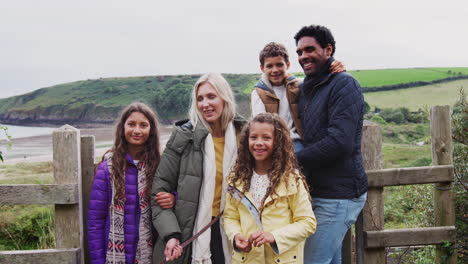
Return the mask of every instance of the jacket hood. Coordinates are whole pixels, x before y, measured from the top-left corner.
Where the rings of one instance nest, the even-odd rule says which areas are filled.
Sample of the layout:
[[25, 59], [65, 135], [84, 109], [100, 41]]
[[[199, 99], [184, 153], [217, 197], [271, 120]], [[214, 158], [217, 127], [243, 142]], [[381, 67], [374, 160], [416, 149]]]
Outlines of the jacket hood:
[[[179, 140], [183, 142], [190, 140], [194, 141], [194, 148], [201, 149], [205, 138], [209, 134], [209, 130], [204, 126], [202, 122], [198, 122], [194, 128], [192, 121], [188, 119], [184, 119], [176, 122], [174, 124], [177, 131], [178, 137], [181, 137], [186, 140]], [[242, 116], [237, 114], [234, 118], [233, 121], [235, 128], [239, 130], [245, 125], [246, 121]]]
[[[189, 119], [185, 119], [175, 122], [175, 130], [174, 137], [178, 139], [172, 143], [179, 146], [172, 146], [176, 148], [180, 147], [183, 149], [188, 141], [193, 141], [193, 145], [195, 149], [202, 149], [202, 144], [204, 140], [209, 133], [208, 129], [204, 126], [202, 122], [197, 122], [195, 129], [192, 123]], [[168, 142], [172, 142], [170, 139]]]

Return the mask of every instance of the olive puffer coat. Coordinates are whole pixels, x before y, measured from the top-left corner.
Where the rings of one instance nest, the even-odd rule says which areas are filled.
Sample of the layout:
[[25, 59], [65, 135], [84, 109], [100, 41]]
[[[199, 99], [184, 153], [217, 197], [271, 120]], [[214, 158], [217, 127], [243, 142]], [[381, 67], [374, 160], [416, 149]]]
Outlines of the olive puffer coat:
[[[204, 157], [204, 143], [209, 131], [199, 121], [194, 129], [190, 121], [184, 120], [176, 123], [175, 128], [168, 141], [155, 176], [153, 182], [151, 202], [152, 202], [152, 217], [153, 225], [159, 234], [153, 250], [153, 263], [158, 263], [165, 258], [164, 251], [167, 240], [176, 234], [181, 242], [185, 241], [193, 235], [193, 231], [197, 214], [200, 191], [204, 173], [203, 171]], [[154, 197], [158, 192], [177, 192], [178, 196], [175, 207], [171, 209], [163, 209], [155, 202]], [[169, 263], [191, 263], [192, 248], [189, 246], [184, 248], [182, 256], [176, 260]], [[240, 130], [246, 121], [240, 117], [236, 117], [233, 122], [236, 132]]]

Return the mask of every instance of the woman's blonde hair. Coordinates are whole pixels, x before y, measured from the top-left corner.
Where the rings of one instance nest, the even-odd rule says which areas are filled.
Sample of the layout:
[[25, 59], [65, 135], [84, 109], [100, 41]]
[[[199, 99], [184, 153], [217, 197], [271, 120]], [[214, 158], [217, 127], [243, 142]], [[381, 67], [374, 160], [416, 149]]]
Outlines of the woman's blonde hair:
[[222, 113], [220, 117], [221, 119], [221, 125], [224, 132], [228, 125], [234, 118], [236, 114], [236, 106], [235, 101], [232, 90], [229, 84], [221, 74], [217, 73], [208, 73], [203, 75], [199, 78], [195, 84], [192, 92], [191, 101], [191, 106], [189, 112], [189, 117], [194, 126], [195, 127], [198, 122], [202, 122], [202, 123], [211, 133], [211, 128], [207, 121], [203, 117], [202, 113], [200, 111], [197, 106], [197, 93], [200, 86], [205, 83], [209, 83], [215, 90], [219, 94], [220, 98], [224, 101], [224, 105]]

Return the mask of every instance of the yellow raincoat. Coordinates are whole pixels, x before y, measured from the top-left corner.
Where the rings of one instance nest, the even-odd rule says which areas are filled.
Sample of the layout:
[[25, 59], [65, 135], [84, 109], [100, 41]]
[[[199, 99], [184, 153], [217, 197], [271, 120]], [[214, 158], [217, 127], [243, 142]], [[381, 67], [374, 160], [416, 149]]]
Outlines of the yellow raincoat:
[[[288, 189], [286, 183], [282, 180], [276, 189], [276, 194], [270, 195], [265, 201], [263, 210], [261, 214], [261, 219], [263, 231], [272, 233], [276, 242], [272, 245], [268, 243], [256, 248], [252, 246], [252, 250], [248, 253], [233, 251], [232, 263], [303, 263], [303, 248], [305, 239], [315, 232], [316, 228], [316, 219], [312, 210], [309, 193], [306, 190], [302, 180], [294, 180], [299, 176], [294, 174], [290, 176]], [[223, 218], [223, 226], [226, 234], [231, 243], [233, 243], [234, 236], [240, 233], [246, 238], [259, 229], [254, 218], [245, 206], [234, 198], [228, 193], [226, 199], [226, 203]], [[252, 201], [252, 194], [247, 191], [244, 195]], [[238, 190], [242, 190], [243, 185], [237, 185]]]

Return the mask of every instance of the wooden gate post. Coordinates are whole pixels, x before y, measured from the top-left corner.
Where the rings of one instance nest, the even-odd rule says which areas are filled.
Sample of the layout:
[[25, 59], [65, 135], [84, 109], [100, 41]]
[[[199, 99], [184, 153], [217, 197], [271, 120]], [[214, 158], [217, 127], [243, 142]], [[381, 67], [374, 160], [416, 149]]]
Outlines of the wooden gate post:
[[[453, 150], [451, 130], [451, 124], [450, 107], [446, 105], [444, 106], [434, 106], [431, 110], [431, 125], [432, 147], [432, 161], [433, 165], [449, 165], [453, 164]], [[446, 183], [438, 183], [434, 185], [434, 202], [435, 224], [437, 226], [455, 226], [455, 215], [453, 191], [452, 190], [453, 185], [450, 181]], [[436, 246], [436, 258], [438, 263], [443, 263], [442, 257], [446, 255], [440, 246]], [[457, 255], [455, 251], [447, 260], [446, 264], [457, 264]]]
[[84, 252], [84, 263], [90, 263], [89, 254], [87, 240], [87, 223], [88, 209], [91, 191], [94, 175], [95, 169], [94, 165], [95, 157], [95, 137], [92, 135], [88, 135], [84, 136], [81, 136], [81, 158], [82, 180], [82, 196], [83, 214], [84, 244], [83, 250]]
[[[55, 184], [78, 184], [78, 192], [80, 198], [82, 194], [81, 187], [81, 168], [80, 145], [80, 131], [70, 125], [65, 125], [55, 130], [52, 135], [53, 141], [53, 161]], [[83, 227], [81, 222], [82, 214], [81, 201], [77, 204], [55, 204], [55, 226], [56, 248], [83, 248]], [[80, 264], [83, 259], [83, 250], [80, 250], [80, 259], [76, 262]]]
[[[368, 197], [362, 213], [360, 215], [356, 224], [356, 249], [357, 263], [376, 264], [385, 263], [386, 254], [385, 253], [385, 248], [364, 249], [364, 232], [367, 231], [384, 230], [384, 212], [383, 187], [374, 187], [368, 189]], [[383, 168], [382, 148], [382, 137], [381, 128], [377, 125], [368, 121], [364, 121], [361, 147], [364, 167], [365, 170], [374, 170]]]
[[345, 235], [342, 245], [342, 264], [353, 264], [353, 255], [352, 253], [353, 245], [352, 228], [350, 228]]

